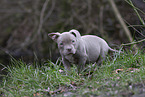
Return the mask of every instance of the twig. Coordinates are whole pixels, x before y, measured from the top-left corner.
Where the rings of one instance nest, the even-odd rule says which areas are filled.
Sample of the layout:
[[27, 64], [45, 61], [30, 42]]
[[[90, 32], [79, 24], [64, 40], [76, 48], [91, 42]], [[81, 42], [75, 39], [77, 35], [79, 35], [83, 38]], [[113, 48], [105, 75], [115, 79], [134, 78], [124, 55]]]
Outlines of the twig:
[[[124, 20], [129, 26], [127, 27], [130, 27], [134, 29], [135, 31], [144, 37], [145, 37], [145, 35], [144, 35], [136, 29], [133, 25], [129, 24], [126, 20]], [[142, 24], [142, 26], [143, 26], [143, 25]]]
[[100, 9], [99, 20], [100, 18], [100, 31], [103, 37], [105, 34], [104, 35], [103, 22], [103, 14], [104, 6], [101, 6]]
[[40, 34], [40, 32], [42, 28], [43, 24], [44, 13], [46, 9], [47, 5], [49, 1], [50, 0], [46, 0], [41, 11], [40, 18], [40, 22], [37, 33], [38, 33], [39, 36]]
[[143, 26], [144, 25], [145, 25], [144, 21], [143, 20], [138, 12], [136, 8], [132, 2], [131, 0], [127, 0], [129, 1], [125, 0], [126, 2], [130, 4], [133, 8], [135, 12], [140, 20]]
[[[31, 43], [32, 43], [39, 38], [36, 37], [39, 37], [40, 38], [39, 41], [40, 43], [41, 41], [40, 32], [41, 34], [41, 32], [44, 21], [44, 14], [49, 1], [51, 0], [46, 0], [43, 5], [40, 15], [39, 26], [38, 25], [37, 33], [36, 33], [31, 41]], [[29, 42], [29, 44], [30, 44], [30, 43]]]
[[125, 46], [135, 44], [145, 41], [145, 39], [141, 39], [143, 40], [138, 41], [125, 44], [122, 44], [122, 46]]
[[[138, 8], [134, 6], [135, 9], [139, 11], [143, 14], [145, 15], [145, 12]], [[132, 6], [127, 0], [125, 0], [128, 4]]]
[[52, 13], [55, 7], [56, 2], [54, 1], [56, 0], [52, 0], [52, 6], [46, 16], [45, 15], [44, 21], [46, 21]]
[[30, 45], [30, 43], [31, 45], [33, 41], [34, 43], [34, 38], [32, 37], [35, 37], [36, 33], [35, 35], [35, 31], [37, 28], [38, 24], [37, 15], [36, 15], [38, 12], [38, 8], [37, 7], [40, 2], [40, 0], [35, 0], [35, 2], [33, 6], [34, 10], [34, 15], [35, 13], [34, 18], [34, 22], [35, 20], [33, 31], [25, 38], [24, 42], [20, 44], [20, 47], [23, 48]]
[[[130, 32], [122, 18], [114, 2], [114, 0], [109, 0], [110, 5], [111, 5], [116, 17], [120, 23], [125, 32], [125, 33], [127, 36], [130, 42], [134, 41], [133, 40], [133, 39]], [[134, 47], [134, 48], [137, 53], [138, 48], [135, 44]]]

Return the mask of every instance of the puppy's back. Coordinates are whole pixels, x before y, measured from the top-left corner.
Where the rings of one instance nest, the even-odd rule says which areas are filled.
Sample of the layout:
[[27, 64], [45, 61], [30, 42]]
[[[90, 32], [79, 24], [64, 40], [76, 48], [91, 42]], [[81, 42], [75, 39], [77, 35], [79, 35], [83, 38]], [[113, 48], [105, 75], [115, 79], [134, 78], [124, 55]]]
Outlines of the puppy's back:
[[84, 44], [85, 44], [86, 52], [88, 56], [88, 61], [93, 62], [95, 62], [99, 57], [99, 55], [101, 55], [103, 50], [103, 52], [108, 52], [109, 47], [105, 40], [97, 36], [91, 35], [84, 35], [86, 36], [82, 36], [81, 38]]

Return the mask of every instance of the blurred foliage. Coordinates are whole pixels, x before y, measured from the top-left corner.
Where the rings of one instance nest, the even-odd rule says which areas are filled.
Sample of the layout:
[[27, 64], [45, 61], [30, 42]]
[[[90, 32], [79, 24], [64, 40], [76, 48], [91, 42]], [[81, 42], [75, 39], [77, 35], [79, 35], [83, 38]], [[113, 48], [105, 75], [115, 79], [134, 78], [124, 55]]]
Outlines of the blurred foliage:
[[[108, 0], [0, 0], [0, 49], [1, 49], [0, 53], [0, 57], [3, 58], [4, 54], [3, 52], [9, 53], [11, 55], [18, 58], [22, 56], [28, 60], [34, 58], [34, 55], [36, 55], [38, 59], [41, 58], [45, 58], [53, 60], [57, 60], [59, 53], [57, 49], [57, 45], [47, 36], [48, 33], [53, 32], [59, 32], [68, 31], [71, 29], [76, 29], [80, 31], [81, 35], [90, 34], [98, 35], [102, 37], [110, 43], [108, 44], [115, 44], [119, 45], [128, 41], [125, 37], [124, 33], [120, 25], [116, 19], [114, 14], [112, 11], [111, 7], [108, 2]], [[128, 25], [142, 25], [141, 24], [136, 14], [132, 8], [128, 3], [123, 0], [114, 0], [121, 14]], [[145, 34], [144, 28], [141, 26], [135, 27], [130, 27], [132, 34], [136, 40], [144, 38], [143, 34]], [[135, 6], [144, 12], [145, 12], [144, 4], [142, 0], [132, 0]], [[145, 19], [143, 14], [139, 14]]]

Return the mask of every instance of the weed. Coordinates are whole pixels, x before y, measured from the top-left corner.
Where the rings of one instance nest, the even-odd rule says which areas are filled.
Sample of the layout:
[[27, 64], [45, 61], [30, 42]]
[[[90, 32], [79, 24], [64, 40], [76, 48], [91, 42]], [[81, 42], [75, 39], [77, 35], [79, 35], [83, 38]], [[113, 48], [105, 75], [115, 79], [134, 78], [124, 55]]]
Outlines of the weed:
[[98, 67], [97, 64], [89, 64], [86, 70], [80, 74], [79, 75], [76, 71], [76, 67], [72, 67], [69, 75], [67, 75], [63, 67], [60, 65], [55, 64], [50, 61], [44, 62], [43, 66], [39, 66], [35, 64], [26, 64], [22, 61], [21, 60], [17, 61], [18, 60], [12, 59], [12, 61], [11, 66], [7, 67], [8, 73], [3, 79], [0, 90], [2, 96], [14, 97], [21, 96], [45, 96], [52, 95], [63, 96], [67, 94], [68, 96], [72, 95], [74, 96], [79, 95], [84, 96], [90, 95], [95, 96], [99, 95], [104, 96], [118, 96], [116, 95], [129, 96], [134, 95], [142, 93], [144, 89], [145, 79], [145, 56], [141, 51], [133, 55], [131, 52], [128, 52], [120, 54], [116, 53], [113, 58], [109, 57], [108, 57], [106, 61], [103, 62], [102, 66]]

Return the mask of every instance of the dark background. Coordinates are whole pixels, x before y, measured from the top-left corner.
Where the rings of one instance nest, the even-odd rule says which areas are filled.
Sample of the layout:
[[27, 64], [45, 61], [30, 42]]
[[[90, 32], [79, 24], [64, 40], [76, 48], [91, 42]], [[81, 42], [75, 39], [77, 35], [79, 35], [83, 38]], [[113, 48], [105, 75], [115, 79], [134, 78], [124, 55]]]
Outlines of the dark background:
[[[43, 61], [48, 59], [55, 62], [59, 56], [59, 54], [56, 43], [49, 38], [47, 34], [53, 32], [61, 32], [68, 31], [72, 29], [76, 29], [80, 31], [81, 35], [90, 34], [96, 35], [101, 37], [105, 39], [112, 48], [119, 49], [119, 46], [123, 43], [129, 43], [128, 38], [127, 38], [123, 29], [116, 18], [108, 1], [109, 0], [0, 0], [0, 63], [4, 65], [9, 65], [10, 63], [11, 56], [17, 59], [21, 59], [28, 63], [32, 62], [35, 60], [39, 60]], [[144, 25], [142, 27], [140, 21], [132, 7], [124, 0], [114, 0], [118, 8], [121, 15], [128, 26], [133, 25], [139, 25], [137, 26], [129, 27], [130, 30], [133, 37], [136, 41], [139, 40], [144, 39], [145, 31]], [[132, 0], [133, 4], [138, 8], [144, 12], [145, 12], [145, 2], [142, 0]], [[144, 41], [137, 46], [141, 49], [145, 48]], [[139, 11], [139, 13], [145, 21], [145, 15]], [[122, 48], [125, 49], [130, 49], [129, 46]], [[1, 65], [0, 69], [4, 68]]]

